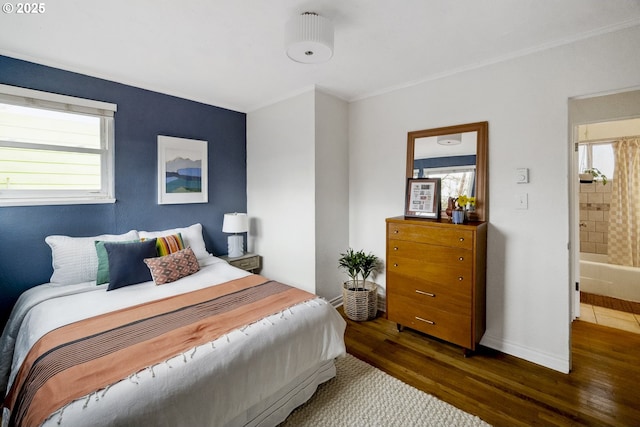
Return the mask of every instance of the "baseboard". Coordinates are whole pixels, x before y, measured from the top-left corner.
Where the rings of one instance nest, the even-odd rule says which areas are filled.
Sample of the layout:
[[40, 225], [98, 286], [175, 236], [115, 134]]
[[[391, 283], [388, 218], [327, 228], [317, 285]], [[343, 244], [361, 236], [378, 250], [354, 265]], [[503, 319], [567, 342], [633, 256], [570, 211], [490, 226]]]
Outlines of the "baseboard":
[[328, 301], [332, 306], [336, 308], [342, 305], [343, 305], [343, 299], [342, 295], [339, 296], [334, 298]]
[[482, 345], [499, 351], [531, 362], [566, 374], [570, 373], [570, 363], [569, 359], [563, 359], [553, 355], [545, 353], [502, 339], [497, 338], [485, 333], [480, 343]]
[[382, 295], [378, 294], [377, 305], [378, 311], [381, 312], [386, 312], [386, 295]]

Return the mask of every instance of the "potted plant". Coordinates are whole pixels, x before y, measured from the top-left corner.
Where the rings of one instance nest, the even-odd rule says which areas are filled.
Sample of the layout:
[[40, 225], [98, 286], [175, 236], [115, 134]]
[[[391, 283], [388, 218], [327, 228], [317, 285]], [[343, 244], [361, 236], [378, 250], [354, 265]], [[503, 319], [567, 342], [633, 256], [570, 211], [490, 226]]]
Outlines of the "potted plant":
[[357, 321], [369, 320], [375, 318], [377, 314], [377, 284], [367, 279], [381, 268], [381, 264], [379, 258], [375, 255], [370, 253], [366, 254], [363, 250], [355, 251], [350, 248], [339, 257], [339, 267], [345, 270], [350, 279], [343, 284], [343, 304], [345, 312], [348, 318]]
[[580, 183], [591, 183], [595, 181], [601, 180], [603, 185], [606, 185], [608, 181], [606, 176], [596, 168], [589, 168], [584, 170], [579, 175]]

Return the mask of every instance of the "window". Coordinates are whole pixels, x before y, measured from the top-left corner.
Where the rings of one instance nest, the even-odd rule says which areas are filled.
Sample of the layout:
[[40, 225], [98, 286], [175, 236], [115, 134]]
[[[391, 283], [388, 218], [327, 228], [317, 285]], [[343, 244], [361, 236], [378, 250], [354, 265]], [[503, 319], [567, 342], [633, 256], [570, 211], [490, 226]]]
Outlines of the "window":
[[441, 178], [441, 206], [447, 207], [449, 197], [457, 198], [460, 195], [475, 196], [475, 166], [457, 166], [453, 168], [431, 168], [423, 170], [423, 176], [430, 178]]
[[587, 142], [583, 143], [579, 143], [578, 147], [580, 172], [589, 169], [596, 168], [602, 173], [610, 179], [613, 177], [614, 169], [614, 155], [612, 142]]
[[109, 203], [114, 201], [113, 154], [113, 134], [116, 105], [102, 102], [82, 99], [8, 86], [0, 84], [0, 206], [88, 203]]

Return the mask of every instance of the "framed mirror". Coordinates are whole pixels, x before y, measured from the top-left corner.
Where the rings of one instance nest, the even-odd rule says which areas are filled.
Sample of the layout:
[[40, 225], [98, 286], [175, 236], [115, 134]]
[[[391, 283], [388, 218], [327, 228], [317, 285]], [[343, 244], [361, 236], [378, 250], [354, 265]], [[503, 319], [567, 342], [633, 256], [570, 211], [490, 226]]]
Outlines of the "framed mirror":
[[470, 197], [475, 197], [475, 219], [482, 221], [488, 221], [488, 196], [487, 191], [488, 169], [487, 165], [488, 155], [488, 121], [408, 132], [407, 142], [407, 178], [441, 178], [441, 198], [443, 211], [447, 206], [448, 198], [463, 195]]

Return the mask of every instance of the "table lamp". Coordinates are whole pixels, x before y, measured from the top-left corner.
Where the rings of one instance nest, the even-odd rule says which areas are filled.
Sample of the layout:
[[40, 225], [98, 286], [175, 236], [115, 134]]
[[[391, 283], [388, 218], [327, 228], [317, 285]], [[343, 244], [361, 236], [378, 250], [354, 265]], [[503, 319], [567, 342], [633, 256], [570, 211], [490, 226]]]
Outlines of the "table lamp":
[[224, 215], [222, 231], [225, 233], [235, 233], [232, 235], [228, 236], [228, 256], [231, 258], [235, 258], [244, 255], [244, 237], [237, 234], [248, 232], [248, 217], [246, 213], [226, 213]]

